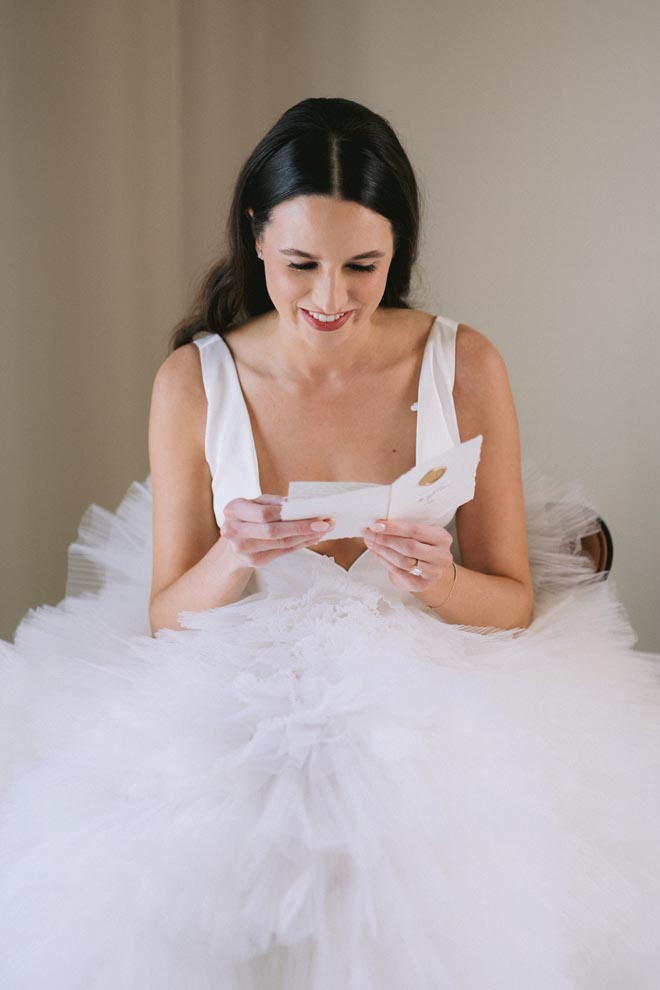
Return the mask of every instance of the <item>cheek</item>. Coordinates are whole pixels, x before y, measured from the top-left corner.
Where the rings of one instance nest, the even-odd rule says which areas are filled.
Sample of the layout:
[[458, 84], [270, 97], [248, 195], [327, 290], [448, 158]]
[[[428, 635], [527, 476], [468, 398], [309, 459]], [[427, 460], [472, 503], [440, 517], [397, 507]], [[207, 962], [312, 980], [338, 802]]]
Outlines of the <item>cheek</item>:
[[364, 281], [361, 288], [355, 289], [360, 295], [362, 299], [369, 303], [375, 300], [380, 301], [384, 294], [387, 282], [387, 271], [383, 273], [373, 273], [368, 276], [364, 276]]
[[266, 282], [268, 291], [271, 298], [296, 298], [302, 291], [302, 282], [293, 274], [279, 270], [266, 272]]
[[377, 273], [374, 273], [371, 277], [371, 288], [382, 296], [386, 288], [388, 271], [383, 269]]

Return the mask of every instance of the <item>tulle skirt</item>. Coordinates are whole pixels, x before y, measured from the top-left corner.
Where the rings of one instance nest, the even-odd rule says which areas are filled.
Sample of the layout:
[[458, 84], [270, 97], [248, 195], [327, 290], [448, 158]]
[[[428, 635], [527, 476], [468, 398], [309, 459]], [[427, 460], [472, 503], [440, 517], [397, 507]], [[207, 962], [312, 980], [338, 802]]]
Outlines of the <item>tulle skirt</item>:
[[309, 556], [297, 582], [288, 556], [272, 563], [267, 588], [230, 606], [180, 615], [184, 628], [150, 635], [151, 483], [133, 483], [115, 513], [90, 505], [70, 550], [66, 595], [59, 605], [28, 611], [11, 643], [1, 643], [0, 988], [7, 990], [466, 990], [657, 990], [660, 979], [660, 655], [633, 651], [635, 636], [610, 580], [594, 574], [580, 550], [580, 536], [596, 529], [596, 512], [578, 483], [558, 486], [526, 462], [523, 475], [536, 610], [528, 630], [488, 630], [452, 625], [344, 572], [326, 558]]

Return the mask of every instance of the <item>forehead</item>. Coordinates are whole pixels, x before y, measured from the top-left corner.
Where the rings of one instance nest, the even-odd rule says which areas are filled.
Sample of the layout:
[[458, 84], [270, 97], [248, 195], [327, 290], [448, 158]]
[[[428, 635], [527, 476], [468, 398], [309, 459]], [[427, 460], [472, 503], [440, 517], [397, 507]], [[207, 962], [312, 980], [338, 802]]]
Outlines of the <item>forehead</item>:
[[271, 214], [272, 233], [278, 238], [286, 236], [288, 242], [279, 246], [290, 246], [288, 240], [294, 236], [306, 239], [307, 244], [295, 242], [295, 246], [310, 250], [310, 239], [317, 246], [331, 242], [340, 236], [344, 250], [349, 243], [363, 249], [388, 248], [392, 242], [391, 224], [387, 218], [358, 203], [321, 196], [299, 196], [276, 205]]

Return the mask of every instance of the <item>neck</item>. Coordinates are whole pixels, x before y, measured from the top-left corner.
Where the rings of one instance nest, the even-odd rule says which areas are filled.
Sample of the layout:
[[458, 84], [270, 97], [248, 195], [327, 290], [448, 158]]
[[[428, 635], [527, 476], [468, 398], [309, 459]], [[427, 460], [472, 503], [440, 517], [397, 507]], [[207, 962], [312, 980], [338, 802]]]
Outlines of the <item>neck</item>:
[[278, 316], [266, 333], [274, 363], [273, 374], [278, 378], [282, 376], [299, 385], [342, 387], [357, 377], [366, 369], [373, 369], [384, 362], [382, 328], [373, 319], [364, 322], [351, 320], [334, 335], [333, 331], [318, 331], [302, 326], [292, 326]]

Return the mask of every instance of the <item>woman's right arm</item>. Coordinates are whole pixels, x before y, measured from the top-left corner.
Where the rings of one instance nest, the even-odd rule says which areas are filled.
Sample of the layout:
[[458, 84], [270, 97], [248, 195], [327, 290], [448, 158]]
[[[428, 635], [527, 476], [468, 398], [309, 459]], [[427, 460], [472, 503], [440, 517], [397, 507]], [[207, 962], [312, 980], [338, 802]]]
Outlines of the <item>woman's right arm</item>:
[[152, 391], [149, 422], [149, 452], [153, 505], [153, 532], [152, 577], [149, 612], [152, 635], [160, 628], [182, 629], [176, 618], [181, 611], [200, 611], [238, 601], [254, 569], [237, 559], [230, 543], [221, 537], [213, 509], [210, 469], [205, 457], [205, 434], [207, 403], [201, 370], [201, 360], [197, 346], [191, 343], [178, 348], [167, 357], [156, 373]]
[[318, 542], [320, 531], [328, 532], [333, 523], [319, 519], [281, 521], [280, 496], [264, 494], [255, 499], [234, 498], [224, 506], [223, 535], [219, 531], [213, 508], [211, 476], [205, 453], [207, 406], [198, 347], [191, 342], [170, 353], [158, 370], [153, 385], [149, 424], [149, 445], [153, 506], [153, 538], [152, 579], [149, 612], [152, 635], [160, 628], [182, 629], [177, 616], [183, 611], [202, 611], [239, 601], [253, 571], [278, 557]]

